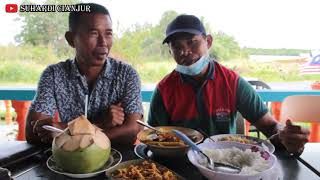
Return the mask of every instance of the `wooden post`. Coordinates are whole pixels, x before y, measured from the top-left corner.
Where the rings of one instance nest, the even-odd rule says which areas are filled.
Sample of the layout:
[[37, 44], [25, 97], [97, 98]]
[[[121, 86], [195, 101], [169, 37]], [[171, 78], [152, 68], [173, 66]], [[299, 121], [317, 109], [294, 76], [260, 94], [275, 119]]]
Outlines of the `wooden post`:
[[6, 110], [5, 115], [5, 121], [7, 125], [11, 124], [12, 122], [12, 118], [10, 108], [11, 110], [11, 101], [9, 100], [4, 100]]
[[29, 107], [31, 105], [31, 101], [22, 101], [12, 100], [12, 105], [15, 110], [17, 114], [17, 116], [18, 130], [17, 140], [20, 141], [24, 141], [25, 139], [25, 127], [26, 119]]
[[278, 121], [280, 121], [280, 115], [281, 107], [282, 103], [280, 102], [272, 102], [271, 105], [271, 111], [274, 118]]
[[[316, 122], [312, 122], [311, 125], [310, 136], [309, 141], [312, 142], [320, 142], [320, 123]], [[312, 84], [311, 85], [312, 90], [320, 90], [320, 82], [316, 82]]]
[[320, 142], [320, 132], [319, 134], [320, 128], [320, 124], [316, 122], [312, 122], [314, 123], [311, 123], [310, 135], [309, 142]]

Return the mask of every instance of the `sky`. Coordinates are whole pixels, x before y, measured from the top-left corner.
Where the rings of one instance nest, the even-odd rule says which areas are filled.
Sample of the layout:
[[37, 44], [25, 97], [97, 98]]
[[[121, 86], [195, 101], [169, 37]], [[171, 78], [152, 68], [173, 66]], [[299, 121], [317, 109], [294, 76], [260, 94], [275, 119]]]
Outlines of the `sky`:
[[[320, 13], [320, 0], [89, 0], [82, 0], [85, 2], [95, 2], [106, 6], [110, 12], [114, 23], [118, 24], [121, 29], [130, 27], [137, 23], [142, 24], [146, 23], [157, 24], [165, 11], [173, 10], [180, 14], [192, 14], [200, 17], [204, 17], [204, 21], [210, 24], [212, 31], [222, 31], [234, 37], [241, 47], [270, 48], [286, 48], [309, 49], [320, 49], [320, 25], [319, 21]], [[21, 31], [21, 24], [13, 20], [19, 16], [15, 13], [5, 13], [5, 4], [12, 3], [21, 3], [21, 0], [0, 0], [0, 21], [2, 25], [0, 29], [0, 45], [5, 45], [9, 43], [14, 43], [14, 36]], [[44, 0], [33, 0], [40, 3]]]

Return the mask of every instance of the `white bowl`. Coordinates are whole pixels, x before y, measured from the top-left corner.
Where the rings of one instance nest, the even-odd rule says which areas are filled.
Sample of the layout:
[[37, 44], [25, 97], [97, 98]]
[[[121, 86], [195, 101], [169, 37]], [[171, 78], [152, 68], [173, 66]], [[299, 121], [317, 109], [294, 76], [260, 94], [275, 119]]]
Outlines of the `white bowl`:
[[[262, 172], [253, 175], [237, 174], [231, 174], [220, 172], [218, 172], [208, 169], [204, 166], [198, 163], [198, 159], [197, 161], [198, 156], [190, 149], [187, 154], [190, 162], [199, 169], [200, 173], [209, 179], [216, 180], [271, 180], [281, 180], [282, 178], [282, 174], [280, 170], [279, 172], [279, 167], [277, 167], [277, 159], [273, 154], [269, 153], [271, 157], [266, 161], [268, 161], [269, 167], [268, 169]], [[229, 148], [236, 147], [243, 150], [252, 148], [252, 145], [238, 143], [230, 142], [206, 142], [201, 144], [197, 145], [201, 149], [225, 149]], [[259, 148], [259, 150], [264, 150], [261, 148]]]

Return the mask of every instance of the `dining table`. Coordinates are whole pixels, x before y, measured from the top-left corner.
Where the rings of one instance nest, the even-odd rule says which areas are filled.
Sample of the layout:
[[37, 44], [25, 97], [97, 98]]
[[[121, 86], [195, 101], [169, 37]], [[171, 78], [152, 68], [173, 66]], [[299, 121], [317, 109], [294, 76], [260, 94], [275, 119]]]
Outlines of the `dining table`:
[[316, 174], [318, 174], [320, 177], [320, 143], [307, 143], [303, 152], [300, 157], [303, 161], [304, 164], [314, 170]]
[[[15, 180], [67, 180], [75, 179], [64, 175], [53, 172], [47, 166], [46, 161], [51, 155], [50, 147], [41, 147], [29, 144], [24, 141], [14, 141], [10, 142], [0, 143], [0, 167], [8, 169], [11, 173], [11, 178]], [[277, 158], [281, 170], [283, 175], [283, 180], [319, 180], [320, 176], [309, 168], [311, 167], [319, 171], [320, 169], [320, 143], [307, 143], [304, 151], [298, 159], [282, 150], [277, 150], [273, 153]], [[196, 167], [191, 164], [186, 156], [178, 158], [168, 158], [152, 156], [149, 158], [158, 163], [167, 167], [188, 180], [198, 180], [206, 179], [198, 170]], [[125, 146], [114, 146], [112, 147], [120, 152], [122, 156], [122, 162], [141, 158], [134, 151], [135, 145], [127, 145]], [[85, 179], [95, 180], [98, 179], [107, 179], [105, 173], [102, 173], [97, 176]]]

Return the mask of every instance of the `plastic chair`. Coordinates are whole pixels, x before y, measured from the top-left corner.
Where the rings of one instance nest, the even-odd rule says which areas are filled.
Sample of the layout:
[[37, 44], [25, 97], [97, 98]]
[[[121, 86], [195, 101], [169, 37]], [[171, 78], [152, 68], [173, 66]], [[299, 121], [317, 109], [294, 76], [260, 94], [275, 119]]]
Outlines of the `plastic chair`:
[[[269, 85], [262, 81], [256, 80], [249, 80], [248, 83], [249, 83], [256, 89], [271, 89], [271, 87]], [[257, 133], [257, 137], [260, 138], [260, 132], [253, 126], [248, 122], [246, 122], [246, 127], [248, 130], [248, 132], [255, 132]], [[269, 107], [269, 102], [266, 102], [266, 106]]]
[[245, 134], [245, 120], [242, 116], [241, 113], [237, 112], [236, 127], [236, 133], [239, 134]]
[[[314, 122], [319, 123], [320, 121], [320, 96], [314, 95], [297, 95], [293, 96], [289, 96], [285, 98], [283, 102], [281, 108], [280, 117], [280, 121], [283, 125], [287, 119], [291, 119], [294, 122], [309, 122], [307, 123]], [[311, 130], [310, 141], [313, 142], [320, 142], [320, 139], [319, 126], [314, 126]]]
[[255, 89], [271, 89], [271, 87], [267, 84], [264, 82], [257, 80], [250, 80], [248, 81], [253, 87], [254, 85]]

